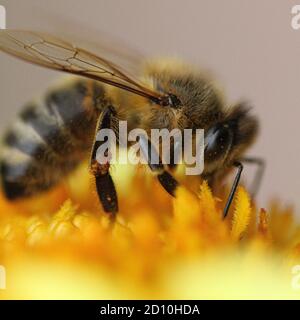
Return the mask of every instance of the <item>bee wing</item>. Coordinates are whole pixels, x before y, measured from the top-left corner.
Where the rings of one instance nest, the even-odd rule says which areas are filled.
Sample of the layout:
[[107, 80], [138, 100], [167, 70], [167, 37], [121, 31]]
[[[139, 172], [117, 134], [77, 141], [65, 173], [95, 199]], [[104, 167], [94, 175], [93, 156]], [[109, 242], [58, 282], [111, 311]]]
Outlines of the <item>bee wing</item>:
[[42, 33], [30, 31], [10, 30], [0, 30], [0, 50], [26, 61], [48, 68], [86, 77], [106, 83], [148, 98], [155, 102], [159, 103], [162, 94], [148, 88], [130, 76], [118, 66], [105, 58], [86, 50], [76, 46], [68, 42], [50, 35]]

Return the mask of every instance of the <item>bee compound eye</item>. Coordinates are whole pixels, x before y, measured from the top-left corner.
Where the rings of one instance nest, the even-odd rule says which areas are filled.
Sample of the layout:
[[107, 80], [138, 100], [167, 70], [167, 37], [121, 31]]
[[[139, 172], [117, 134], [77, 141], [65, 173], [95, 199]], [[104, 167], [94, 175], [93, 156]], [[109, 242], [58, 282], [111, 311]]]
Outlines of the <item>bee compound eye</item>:
[[205, 136], [205, 156], [206, 160], [214, 160], [219, 158], [226, 154], [232, 143], [232, 132], [228, 126], [226, 125], [218, 125], [208, 130], [207, 134]]

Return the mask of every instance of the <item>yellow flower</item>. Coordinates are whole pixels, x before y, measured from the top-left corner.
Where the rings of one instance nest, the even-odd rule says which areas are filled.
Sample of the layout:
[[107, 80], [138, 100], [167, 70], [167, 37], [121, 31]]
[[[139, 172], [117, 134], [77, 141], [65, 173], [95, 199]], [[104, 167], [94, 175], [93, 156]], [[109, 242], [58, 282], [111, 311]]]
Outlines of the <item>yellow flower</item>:
[[0, 264], [6, 269], [6, 290], [0, 289], [0, 298], [5, 299], [132, 299], [147, 299], [258, 298], [300, 298], [300, 291], [297, 285], [293, 267], [300, 263], [300, 227], [294, 219], [291, 208], [282, 208], [277, 204], [272, 204], [268, 210], [256, 209], [244, 188], [239, 188], [231, 211], [226, 219], [222, 220], [222, 208], [224, 201], [214, 197], [206, 182], [199, 183], [196, 193], [184, 185], [178, 188], [176, 198], [170, 198], [153, 177], [140, 168], [135, 170], [130, 166], [117, 166], [113, 169], [120, 200], [120, 211], [116, 223], [112, 226], [99, 204], [85, 164], [61, 185], [47, 194], [28, 200], [11, 203], [0, 197]]

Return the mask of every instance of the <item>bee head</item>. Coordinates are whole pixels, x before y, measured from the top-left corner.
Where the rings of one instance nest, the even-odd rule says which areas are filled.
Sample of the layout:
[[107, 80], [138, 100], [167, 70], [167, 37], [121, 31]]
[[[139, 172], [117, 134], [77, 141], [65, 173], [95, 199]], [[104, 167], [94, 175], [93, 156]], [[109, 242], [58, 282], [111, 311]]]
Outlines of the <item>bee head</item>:
[[253, 142], [257, 134], [258, 128], [258, 120], [253, 116], [249, 114], [250, 108], [243, 103], [239, 103], [231, 108], [226, 112], [223, 120], [214, 125], [206, 131], [205, 138], [205, 160], [207, 164], [223, 165], [225, 163], [230, 165], [234, 161], [238, 159], [243, 153]]

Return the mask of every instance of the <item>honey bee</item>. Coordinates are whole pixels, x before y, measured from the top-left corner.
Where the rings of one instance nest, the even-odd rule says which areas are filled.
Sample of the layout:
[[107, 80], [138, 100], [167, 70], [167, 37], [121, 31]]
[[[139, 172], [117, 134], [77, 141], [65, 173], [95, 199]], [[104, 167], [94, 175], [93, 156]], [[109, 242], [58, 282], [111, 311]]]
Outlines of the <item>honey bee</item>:
[[[129, 129], [142, 128], [147, 131], [152, 128], [183, 129], [195, 129], [200, 128], [205, 130], [204, 170], [201, 176], [213, 186], [220, 179], [233, 167], [237, 167], [237, 173], [224, 209], [224, 217], [226, 216], [238, 185], [243, 167], [242, 161], [259, 164], [260, 169], [255, 183], [258, 184], [264, 164], [260, 158], [244, 158], [244, 153], [256, 138], [258, 129], [258, 119], [250, 114], [248, 106], [244, 103], [227, 106], [220, 92], [214, 84], [205, 74], [179, 62], [163, 62], [159, 60], [146, 64], [141, 79], [137, 80], [122, 68], [105, 58], [50, 35], [36, 32], [11, 30], [0, 30], [0, 50], [26, 61], [48, 68], [65, 72], [78, 76], [75, 81], [64, 86], [52, 89], [43, 98], [24, 107], [3, 138], [3, 149], [0, 165], [2, 185], [6, 197], [12, 200], [37, 194], [54, 186], [77, 166], [91, 151], [90, 164], [90, 172], [95, 178], [95, 187], [104, 211], [114, 218], [118, 210], [117, 194], [110, 172], [110, 162], [100, 164], [96, 159], [97, 150], [102, 143], [95, 138], [95, 133], [104, 128], [110, 128], [116, 131], [120, 120], [127, 120]], [[166, 167], [161, 160], [156, 164], [148, 164], [162, 186], [170, 195], [175, 196], [178, 183], [172, 174], [173, 163]], [[141, 141], [143, 143], [151, 146], [151, 141]]]

